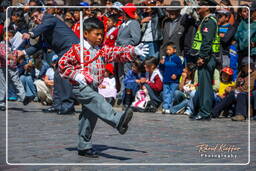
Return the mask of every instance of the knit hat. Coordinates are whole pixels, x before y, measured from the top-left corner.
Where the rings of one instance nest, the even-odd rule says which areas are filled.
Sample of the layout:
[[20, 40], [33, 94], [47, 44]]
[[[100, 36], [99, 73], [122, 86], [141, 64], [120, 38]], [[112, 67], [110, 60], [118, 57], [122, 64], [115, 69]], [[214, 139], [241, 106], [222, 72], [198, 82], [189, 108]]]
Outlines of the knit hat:
[[121, 11], [122, 9], [121, 8], [123, 5], [121, 2], [118, 1], [114, 2], [113, 7], [113, 8], [117, 8], [116, 9]]
[[114, 74], [114, 66], [110, 63], [108, 64], [106, 64], [105, 69], [112, 74]]
[[231, 68], [227, 67], [226, 67], [224, 68], [223, 68], [221, 72], [223, 72], [231, 76], [234, 74], [233, 70]]
[[126, 5], [121, 7], [121, 8], [130, 18], [135, 19], [136, 17], [136, 10], [137, 10], [136, 6], [132, 3], [127, 3]]

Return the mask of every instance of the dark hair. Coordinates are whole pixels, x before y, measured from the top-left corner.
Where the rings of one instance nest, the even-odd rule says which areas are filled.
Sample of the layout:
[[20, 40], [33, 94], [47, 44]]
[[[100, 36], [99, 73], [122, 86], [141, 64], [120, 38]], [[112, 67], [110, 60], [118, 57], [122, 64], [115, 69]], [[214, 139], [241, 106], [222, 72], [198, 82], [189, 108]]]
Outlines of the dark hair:
[[33, 2], [36, 3], [36, 6], [40, 6], [43, 5], [41, 1], [37, 0], [30, 0], [29, 3]]
[[132, 63], [132, 65], [133, 65], [138, 68], [138, 71], [142, 73], [146, 72], [145, 71], [144, 62], [143, 61], [139, 59], [135, 59]]
[[84, 31], [91, 31], [95, 29], [104, 29], [104, 25], [102, 21], [101, 22], [98, 18], [92, 17], [94, 18], [89, 18], [85, 20], [84, 21], [83, 23]]
[[[223, 82], [222, 77], [222, 76], [224, 72], [221, 71], [220, 74], [220, 81]], [[229, 79], [228, 82], [232, 82], [233, 78], [234, 77], [229, 75]]]
[[31, 10], [30, 8], [29, 15], [30, 16], [32, 16], [33, 13], [37, 12], [41, 13], [42, 11], [42, 9], [40, 8], [32, 8]]
[[145, 60], [145, 65], [153, 65], [157, 66], [159, 62], [159, 59], [153, 56], [150, 57]]
[[117, 0], [106, 0], [106, 3], [108, 1], [112, 3], [113, 3]]
[[28, 31], [28, 26], [24, 16], [24, 12], [23, 9], [16, 9], [12, 11], [12, 16], [20, 17], [18, 18], [20, 19], [15, 22], [13, 22], [17, 27], [15, 30], [20, 32], [23, 33]]
[[176, 49], [176, 45], [172, 42], [170, 42], [166, 44], [166, 48], [168, 46], [170, 46], [175, 49]]
[[14, 25], [10, 25], [8, 28], [8, 32], [13, 34], [14, 36], [16, 32], [13, 26]]
[[107, 18], [111, 19], [114, 23], [117, 23], [119, 20], [117, 15], [113, 14], [112, 14]]
[[64, 22], [68, 25], [69, 24], [73, 26], [75, 23], [72, 19], [65, 19]]
[[193, 82], [194, 80], [195, 72], [197, 68], [197, 66], [193, 63], [189, 62], [191, 63], [188, 63], [186, 67], [189, 71], [190, 72], [191, 72], [190, 78]]
[[24, 11], [21, 9], [15, 9], [13, 10], [11, 15], [14, 16], [21, 17], [19, 18], [24, 17]]
[[[238, 8], [237, 13], [237, 19], [235, 19], [239, 22], [243, 19], [241, 15], [244, 8]], [[241, 5], [241, 7], [249, 7], [249, 5], [245, 4], [243, 5]], [[247, 8], [245, 9], [249, 10]]]

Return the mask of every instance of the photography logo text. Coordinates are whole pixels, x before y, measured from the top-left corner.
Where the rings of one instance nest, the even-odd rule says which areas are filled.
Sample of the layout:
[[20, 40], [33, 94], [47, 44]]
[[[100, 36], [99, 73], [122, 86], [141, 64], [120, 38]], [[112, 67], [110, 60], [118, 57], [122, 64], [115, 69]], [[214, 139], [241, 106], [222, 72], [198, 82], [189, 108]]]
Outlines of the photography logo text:
[[196, 146], [197, 150], [200, 154], [200, 157], [203, 158], [228, 158], [236, 158], [238, 157], [237, 152], [241, 150], [241, 148], [234, 145], [226, 144], [218, 144], [212, 145], [204, 144], [200, 144]]

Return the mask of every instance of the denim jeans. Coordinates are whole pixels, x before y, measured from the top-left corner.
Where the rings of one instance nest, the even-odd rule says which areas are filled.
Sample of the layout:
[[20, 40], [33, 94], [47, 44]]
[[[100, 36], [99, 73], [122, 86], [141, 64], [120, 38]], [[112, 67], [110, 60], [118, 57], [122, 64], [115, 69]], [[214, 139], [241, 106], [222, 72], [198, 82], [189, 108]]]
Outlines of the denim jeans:
[[193, 114], [194, 112], [194, 104], [196, 100], [194, 97], [195, 97], [196, 91], [197, 90], [192, 90], [194, 91], [191, 91], [189, 95], [190, 97], [188, 101], [187, 106], [186, 112], [190, 113], [188, 114]]
[[173, 105], [174, 98], [174, 94], [175, 92], [178, 88], [179, 84], [177, 83], [164, 83], [163, 88], [163, 109], [171, 109]]
[[28, 96], [35, 96], [37, 95], [36, 88], [33, 81], [32, 76], [28, 75], [29, 76], [22, 75], [21, 74], [20, 79], [25, 89], [25, 95]]
[[172, 108], [171, 109], [171, 113], [176, 113], [181, 109], [187, 106], [189, 101], [186, 97], [184, 93], [182, 91], [178, 90], [176, 90], [174, 94], [174, 104]]

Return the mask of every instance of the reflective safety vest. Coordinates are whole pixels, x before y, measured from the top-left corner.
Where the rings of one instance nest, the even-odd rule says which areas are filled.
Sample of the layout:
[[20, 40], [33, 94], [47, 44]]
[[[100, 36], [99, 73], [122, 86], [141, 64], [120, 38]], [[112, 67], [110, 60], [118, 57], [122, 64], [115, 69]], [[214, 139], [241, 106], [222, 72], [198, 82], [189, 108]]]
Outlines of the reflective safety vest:
[[[203, 20], [200, 25], [197, 31], [193, 41], [192, 48], [193, 50], [200, 51], [203, 40], [202, 34], [201, 31], [201, 26], [204, 20]], [[209, 18], [213, 19], [213, 20], [216, 24], [217, 26], [215, 38], [212, 43], [212, 52], [215, 53], [219, 53], [220, 51], [220, 37], [218, 33], [218, 28], [217, 21], [214, 17], [210, 16]]]

